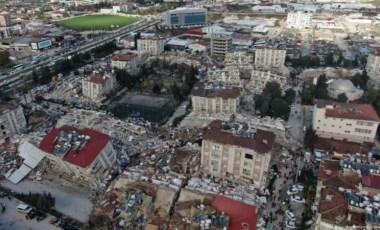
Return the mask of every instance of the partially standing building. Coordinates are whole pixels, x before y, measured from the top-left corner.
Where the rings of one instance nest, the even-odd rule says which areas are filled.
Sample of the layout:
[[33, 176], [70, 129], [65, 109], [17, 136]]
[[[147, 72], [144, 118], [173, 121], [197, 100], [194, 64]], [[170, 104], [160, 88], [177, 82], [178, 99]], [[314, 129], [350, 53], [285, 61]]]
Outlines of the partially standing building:
[[339, 103], [329, 100], [318, 99], [315, 104], [313, 114], [313, 128], [318, 136], [324, 138], [330, 138], [338, 140], [343, 140], [360, 143], [365, 142], [373, 143], [377, 133], [377, 129], [380, 122], [380, 119], [372, 105], [368, 104], [346, 103]]
[[114, 150], [109, 136], [91, 129], [85, 128], [81, 130], [73, 127], [64, 126], [57, 129], [55, 128], [46, 135], [40, 143], [39, 148], [43, 151], [47, 153], [46, 157], [52, 161], [56, 166], [56, 171], [62, 171], [70, 175], [89, 181], [99, 178], [105, 178], [114, 167], [117, 159], [115, 150]]
[[156, 34], [141, 33], [141, 38], [139, 39], [137, 39], [137, 50], [140, 52], [145, 52], [150, 54], [151, 55], [158, 55], [164, 52], [164, 45], [165, 41], [164, 38]]
[[287, 15], [287, 28], [293, 29], [297, 29], [301, 30], [306, 28], [310, 28], [312, 25], [312, 13], [298, 11], [296, 12], [289, 12]]
[[22, 133], [26, 131], [27, 125], [25, 117], [21, 105], [16, 105], [9, 103], [0, 101], [0, 143], [4, 141], [6, 139], [14, 135], [14, 134], [18, 134]]
[[260, 186], [265, 184], [266, 179], [269, 169], [272, 152], [276, 137], [274, 133], [262, 130], [251, 130], [246, 128], [241, 124], [233, 124], [225, 123], [219, 120], [215, 120], [209, 125], [208, 129], [203, 135], [202, 147], [201, 164], [205, 173], [218, 177], [225, 178], [230, 176], [241, 179], [252, 180], [255, 186]]
[[176, 9], [167, 11], [164, 15], [165, 20], [165, 24], [168, 26], [196, 26], [207, 25], [208, 20], [207, 19], [207, 9], [203, 8], [178, 8]]
[[376, 54], [370, 54], [368, 57], [367, 61], [366, 70], [370, 76], [379, 77], [380, 75], [380, 54], [378, 53]]
[[217, 31], [219, 32], [214, 32], [211, 37], [211, 55], [217, 57], [225, 59], [226, 54], [230, 52], [232, 47], [233, 32], [229, 32]]
[[226, 88], [227, 87], [214, 86], [213, 84], [201, 83], [197, 83], [194, 87], [191, 93], [193, 110], [196, 113], [209, 113], [207, 114], [215, 113], [219, 113], [232, 114], [237, 112], [238, 107], [240, 103], [240, 89], [236, 87]]
[[258, 68], [279, 68], [283, 66], [284, 66], [286, 57], [286, 49], [274, 47], [258, 47], [256, 48], [255, 57], [255, 66]]
[[116, 85], [116, 80], [114, 76], [110, 74], [98, 75], [95, 74], [90, 76], [83, 79], [82, 82], [82, 88], [83, 96], [92, 100], [96, 102], [100, 102], [105, 96], [113, 90], [115, 89]]

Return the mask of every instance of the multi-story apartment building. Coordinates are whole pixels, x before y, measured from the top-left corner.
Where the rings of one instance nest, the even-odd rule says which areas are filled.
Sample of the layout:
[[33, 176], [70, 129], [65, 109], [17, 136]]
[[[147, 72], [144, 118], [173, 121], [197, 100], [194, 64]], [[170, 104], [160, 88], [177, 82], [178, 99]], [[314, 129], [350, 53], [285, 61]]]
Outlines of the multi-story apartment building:
[[273, 67], [278, 68], [284, 66], [286, 55], [286, 49], [279, 48], [273, 47], [258, 47], [256, 48], [255, 57], [255, 66], [258, 68], [271, 68]]
[[233, 32], [225, 32], [219, 31], [213, 33], [211, 39], [211, 55], [214, 56], [218, 57], [225, 58], [225, 55], [230, 52], [232, 45], [232, 40]]
[[236, 66], [243, 66], [252, 65], [254, 62], [254, 55], [251, 53], [239, 52], [235, 52], [233, 53], [227, 53], [225, 57], [225, 65], [227, 66], [231, 65]]
[[367, 60], [366, 71], [367, 71], [369, 75], [374, 76], [380, 76], [380, 53], [376, 53], [378, 54], [371, 54], [369, 55]]
[[109, 74], [104, 74], [106, 75], [92, 75], [82, 80], [82, 90], [84, 97], [86, 97], [94, 101], [98, 102], [106, 96], [106, 94], [111, 92], [116, 86], [116, 80], [114, 76]]
[[111, 57], [111, 64], [112, 68], [122, 69], [127, 71], [128, 72], [133, 75], [137, 74], [137, 61], [138, 59], [136, 54], [127, 53], [129, 54], [117, 54]]
[[316, 130], [316, 134], [320, 137], [327, 138], [331, 138], [339, 140], [345, 140], [355, 142], [367, 142], [372, 143], [375, 139], [378, 126], [380, 122], [380, 119], [372, 105], [368, 104], [344, 103], [338, 103], [333, 101], [318, 99], [315, 104], [313, 114], [313, 129]]
[[168, 26], [178, 26], [176, 25], [183, 26], [206, 25], [207, 23], [207, 9], [203, 8], [178, 8], [176, 9], [167, 11], [164, 15], [165, 20], [165, 24]]
[[210, 83], [209, 85], [201, 83], [197, 83], [194, 87], [191, 93], [192, 97], [192, 101], [193, 111], [196, 113], [222, 113], [229, 114], [236, 113], [238, 107], [240, 103], [240, 89], [235, 87], [233, 88], [225, 88], [218, 86], [214, 86]]
[[0, 26], [4, 27], [8, 27], [11, 26], [11, 17], [9, 13], [0, 13]]
[[25, 117], [23, 113], [23, 109], [19, 104], [19, 106], [5, 102], [0, 101], [0, 143], [4, 141], [5, 139], [10, 137], [15, 134], [19, 134], [25, 132], [26, 130], [27, 125]]
[[239, 124], [232, 124], [224, 123], [219, 120], [214, 120], [209, 126], [207, 131], [203, 136], [202, 146], [201, 163], [204, 172], [217, 177], [227, 177], [231, 175], [235, 177], [249, 180], [253, 180], [255, 186], [260, 186], [264, 184], [268, 173], [273, 148], [275, 140], [275, 134], [271, 132], [262, 130], [254, 130], [244, 129], [243, 125]]
[[242, 83], [240, 77], [240, 72], [239, 68], [237, 68], [230, 66], [232, 67], [227, 67], [223, 69], [211, 70], [208, 71], [207, 75], [207, 79], [209, 82], [213, 82], [215, 83], [220, 82], [233, 86], [241, 87]]
[[256, 93], [261, 93], [267, 83], [271, 81], [275, 81], [275, 82], [279, 83], [281, 89], [284, 89], [287, 83], [287, 78], [284, 76], [279, 75], [272, 73], [269, 71], [264, 71], [252, 70], [250, 80], [246, 85], [245, 88], [250, 90]]
[[117, 158], [109, 136], [94, 130], [86, 128], [82, 130], [72, 127], [65, 126], [58, 129], [55, 128], [46, 135], [40, 143], [39, 148], [43, 151], [47, 153], [47, 158], [51, 160], [56, 166], [56, 170], [62, 170], [66, 173], [73, 175], [77, 178], [82, 178], [89, 181], [98, 178], [102, 178], [107, 170], [111, 170], [115, 166]]
[[160, 54], [164, 52], [164, 42], [165, 42], [164, 38], [161, 37], [155, 34], [150, 34], [142, 33], [140, 39], [137, 39], [137, 50], [140, 52], [146, 52], [150, 54], [151, 55], [156, 55]]
[[314, 16], [310, 13], [306, 13], [301, 11], [296, 11], [298, 12], [289, 12], [287, 15], [287, 28], [293, 29], [291, 28], [298, 29], [302, 30], [300, 29], [310, 28], [312, 25], [312, 16]]

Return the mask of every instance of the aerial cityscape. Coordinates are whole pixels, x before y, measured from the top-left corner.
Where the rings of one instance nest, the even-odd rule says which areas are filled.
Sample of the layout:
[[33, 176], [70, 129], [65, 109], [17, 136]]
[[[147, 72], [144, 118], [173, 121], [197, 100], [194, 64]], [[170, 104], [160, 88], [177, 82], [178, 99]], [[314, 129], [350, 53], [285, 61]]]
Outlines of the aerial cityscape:
[[380, 0], [301, 0], [295, 1], [221, 0], [0, 0], [0, 230], [208, 230], [280, 230], [289, 229], [310, 230], [380, 229]]

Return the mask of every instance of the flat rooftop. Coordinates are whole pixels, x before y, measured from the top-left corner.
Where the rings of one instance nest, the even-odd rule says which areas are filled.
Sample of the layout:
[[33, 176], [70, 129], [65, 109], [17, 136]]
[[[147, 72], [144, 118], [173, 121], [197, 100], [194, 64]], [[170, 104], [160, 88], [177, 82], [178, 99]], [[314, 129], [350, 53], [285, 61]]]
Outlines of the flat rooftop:
[[119, 103], [124, 103], [134, 105], [138, 105], [155, 108], [160, 108], [167, 104], [169, 101], [170, 103], [170, 99], [165, 97], [152, 96], [146, 95], [128, 95], [128, 94], [121, 99], [120, 99]]

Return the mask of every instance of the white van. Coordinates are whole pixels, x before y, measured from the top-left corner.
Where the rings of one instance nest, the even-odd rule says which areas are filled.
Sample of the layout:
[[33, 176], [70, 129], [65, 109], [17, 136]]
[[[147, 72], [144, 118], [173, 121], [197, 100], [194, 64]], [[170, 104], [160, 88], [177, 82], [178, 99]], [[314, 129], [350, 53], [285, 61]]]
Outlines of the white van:
[[28, 213], [33, 209], [29, 206], [24, 204], [19, 204], [17, 207], [17, 211], [24, 213]]

